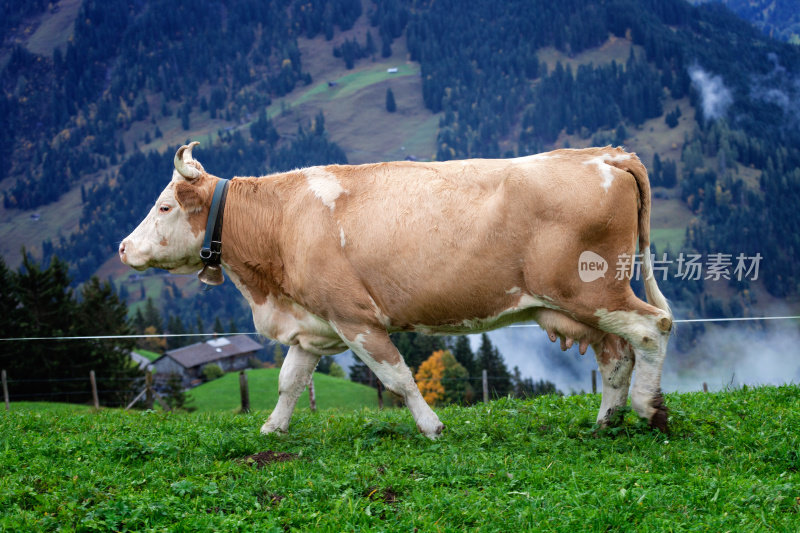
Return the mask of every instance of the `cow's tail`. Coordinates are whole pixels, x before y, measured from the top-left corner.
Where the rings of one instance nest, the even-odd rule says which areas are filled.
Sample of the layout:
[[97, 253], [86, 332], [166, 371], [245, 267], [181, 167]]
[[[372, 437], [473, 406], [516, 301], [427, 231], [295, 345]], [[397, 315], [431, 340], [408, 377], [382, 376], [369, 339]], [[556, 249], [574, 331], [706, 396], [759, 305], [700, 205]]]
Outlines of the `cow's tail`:
[[650, 250], [650, 229], [651, 195], [649, 180], [646, 169], [636, 154], [629, 154], [630, 158], [612, 162], [607, 162], [630, 173], [635, 178], [639, 192], [638, 231], [639, 252], [642, 256], [642, 262], [641, 273], [643, 277], [647, 301], [652, 305], [666, 312], [668, 316], [668, 320], [659, 321], [659, 328], [665, 331], [671, 331], [673, 316], [666, 298], [660, 290], [653, 274], [653, 268]]

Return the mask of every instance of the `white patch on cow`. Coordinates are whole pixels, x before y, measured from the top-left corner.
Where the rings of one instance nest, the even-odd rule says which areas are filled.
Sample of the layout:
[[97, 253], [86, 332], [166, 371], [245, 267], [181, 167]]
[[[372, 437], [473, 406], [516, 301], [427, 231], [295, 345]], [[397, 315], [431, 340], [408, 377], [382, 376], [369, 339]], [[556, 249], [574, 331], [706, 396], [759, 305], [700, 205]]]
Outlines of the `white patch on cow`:
[[609, 161], [616, 162], [630, 159], [630, 154], [619, 154], [615, 156], [612, 156], [608, 154], [604, 154], [587, 160], [582, 163], [585, 165], [596, 165], [603, 178], [602, 186], [606, 192], [608, 191], [614, 179], [613, 169], [617, 169], [606, 162]]
[[389, 317], [383, 313], [383, 312], [371, 296], [369, 298], [374, 310], [375, 315], [378, 320], [384, 327], [388, 329], [391, 325], [391, 321]]
[[284, 433], [288, 430], [289, 423], [295, 407], [297, 399], [308, 385], [311, 376], [319, 360], [319, 356], [307, 352], [298, 346], [291, 346], [282, 366], [279, 376], [279, 399], [268, 420], [261, 428], [261, 434]]
[[336, 200], [341, 194], [346, 193], [336, 177], [331, 173], [319, 167], [312, 167], [302, 170], [306, 177], [309, 188], [314, 194], [318, 198], [333, 212]]
[[661, 332], [657, 326], [657, 321], [669, 314], [665, 312], [660, 315], [646, 315], [631, 311], [609, 311], [605, 309], [600, 309], [594, 312], [599, 319], [598, 328], [616, 334], [630, 342], [634, 350], [636, 359], [635, 367], [636, 371], [635, 383], [631, 392], [631, 402], [634, 409], [641, 417], [650, 418], [655, 411], [651, 404], [652, 400], [660, 391], [661, 372], [668, 339], [668, 335]]
[[[122, 243], [125, 251], [120, 250], [122, 262], [138, 270], [154, 267], [161, 268], [177, 274], [188, 274], [197, 272], [202, 266], [198, 253], [203, 239], [203, 233], [194, 234], [187, 215], [179, 206], [174, 194], [174, 185], [170, 184], [164, 189], [146, 217]], [[161, 206], [168, 206], [172, 208], [167, 213], [159, 211]]]
[[[443, 426], [438, 417], [424, 400], [413, 378], [411, 371], [401, 358], [399, 363], [392, 364], [385, 361], [377, 362], [364, 346], [365, 338], [371, 333], [367, 329], [365, 333], [358, 333], [353, 340], [347, 340], [347, 343], [356, 355], [371, 369], [386, 388], [395, 393], [401, 395], [414, 418], [417, 426], [423, 434], [432, 439], [436, 439], [441, 433]], [[331, 324], [344, 340], [347, 339], [335, 325]]]
[[346, 240], [343, 228], [341, 227], [339, 228], [340, 232], [340, 242], [341, 248], [345, 248], [346, 244]]
[[256, 304], [249, 290], [227, 266], [223, 263], [226, 273], [243, 295], [250, 305], [256, 330], [261, 334], [282, 344], [289, 346], [297, 345], [307, 352], [318, 356], [335, 354], [344, 351], [347, 347], [329, 322], [309, 312], [296, 303], [287, 299], [279, 300], [271, 294], [263, 304]]
[[521, 292], [521, 288], [519, 287], [512, 287], [512, 288], [505, 291], [507, 295], [508, 294], [510, 295], [513, 294], [517, 294]]
[[558, 155], [548, 154], [536, 154], [532, 155], [524, 156], [510, 159], [511, 164], [524, 164], [532, 162], [542, 161], [552, 159], [559, 157]]
[[365, 354], [371, 357], [370, 352], [366, 350], [364, 344], [366, 340], [366, 335], [370, 335], [370, 331], [366, 329], [366, 333], [361, 333], [357, 334], [355, 338], [351, 342], [352, 346], [351, 346], [354, 350], [358, 350], [359, 353]]
[[644, 338], [656, 339], [658, 336], [658, 331], [656, 325], [657, 316], [643, 315], [634, 311], [609, 311], [605, 308], [596, 310], [594, 314], [598, 319], [598, 326], [601, 330], [610, 332], [625, 338], [635, 346], [641, 344]]

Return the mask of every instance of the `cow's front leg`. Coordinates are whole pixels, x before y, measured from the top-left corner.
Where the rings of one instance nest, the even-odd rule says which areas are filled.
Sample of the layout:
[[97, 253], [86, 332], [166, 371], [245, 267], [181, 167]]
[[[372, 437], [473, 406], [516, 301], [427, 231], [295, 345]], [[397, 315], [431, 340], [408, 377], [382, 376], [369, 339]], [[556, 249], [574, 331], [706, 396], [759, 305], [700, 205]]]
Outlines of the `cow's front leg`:
[[261, 429], [261, 434], [266, 434], [278, 432], [285, 433], [288, 429], [289, 423], [299, 397], [308, 385], [310, 378], [321, 357], [310, 353], [295, 345], [290, 348], [279, 373], [279, 397], [276, 406], [268, 419]]
[[430, 439], [437, 439], [444, 427], [437, 416], [423, 398], [414, 380], [411, 372], [385, 330], [369, 326], [337, 325], [336, 329], [342, 339], [350, 348], [374, 373], [387, 389], [403, 398], [413, 417], [419, 430]]
[[606, 426], [615, 410], [626, 405], [634, 362], [634, 353], [629, 343], [616, 335], [608, 334], [599, 342], [592, 345], [603, 381], [601, 406], [597, 418], [597, 423], [602, 426]]

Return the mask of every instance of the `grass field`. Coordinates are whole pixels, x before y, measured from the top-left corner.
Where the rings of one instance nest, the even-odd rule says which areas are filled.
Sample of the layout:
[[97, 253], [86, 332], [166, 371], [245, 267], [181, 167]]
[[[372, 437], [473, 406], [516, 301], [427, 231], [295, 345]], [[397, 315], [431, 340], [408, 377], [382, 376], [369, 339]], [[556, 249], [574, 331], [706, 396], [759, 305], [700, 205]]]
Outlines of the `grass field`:
[[17, 405], [13, 412], [0, 414], [0, 529], [11, 531], [349, 531], [353, 530], [418, 531], [797, 531], [800, 526], [800, 387], [784, 386], [705, 394], [669, 394], [671, 435], [650, 431], [629, 413], [617, 429], [595, 432], [592, 424], [600, 399], [597, 395], [549, 396], [527, 401], [501, 400], [471, 408], [452, 407], [438, 410], [447, 429], [436, 443], [419, 435], [407, 410], [298, 411], [288, 435], [264, 437], [257, 432], [267, 412], [238, 415], [227, 413], [169, 414], [112, 410], [69, 412], [31, 410]]
[[[338, 408], [343, 409], [377, 408], [377, 394], [374, 388], [315, 372], [314, 377], [317, 408], [322, 409]], [[193, 389], [187, 394], [192, 406], [200, 412], [227, 411], [232, 412], [240, 409], [239, 373], [229, 373], [222, 377]], [[278, 377], [280, 368], [247, 370], [248, 384], [252, 410], [270, 410], [274, 407], [278, 397]], [[298, 408], [309, 408], [308, 390], [306, 389], [298, 401]]]

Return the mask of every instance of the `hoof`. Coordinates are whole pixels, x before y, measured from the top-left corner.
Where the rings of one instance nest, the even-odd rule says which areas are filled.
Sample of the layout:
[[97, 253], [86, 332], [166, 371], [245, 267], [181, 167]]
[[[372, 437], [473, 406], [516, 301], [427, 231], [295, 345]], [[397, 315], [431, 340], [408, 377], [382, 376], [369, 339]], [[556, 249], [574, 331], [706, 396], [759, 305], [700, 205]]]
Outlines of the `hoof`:
[[618, 407], [608, 408], [605, 415], [599, 414], [596, 422], [597, 426], [601, 429], [616, 427], [622, 424], [627, 409]]
[[269, 421], [261, 427], [260, 432], [263, 435], [283, 435], [287, 433], [287, 428], [282, 428], [277, 425], [272, 425]]
[[668, 433], [668, 410], [664, 403], [663, 396], [660, 392], [655, 395], [651, 401], [651, 405], [655, 411], [650, 418], [649, 423], [650, 427], [657, 429], [664, 433]]
[[421, 433], [427, 437], [432, 440], [436, 440], [441, 434], [445, 426], [437, 420], [437, 423], [432, 426], [432, 428], [427, 430], [422, 428], [419, 424], [417, 425], [418, 429]]

